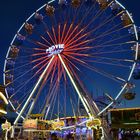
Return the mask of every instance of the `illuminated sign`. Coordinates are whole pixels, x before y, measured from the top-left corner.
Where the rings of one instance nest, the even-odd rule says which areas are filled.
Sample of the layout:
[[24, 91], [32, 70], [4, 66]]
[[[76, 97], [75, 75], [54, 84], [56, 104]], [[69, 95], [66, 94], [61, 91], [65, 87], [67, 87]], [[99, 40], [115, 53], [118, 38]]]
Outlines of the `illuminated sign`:
[[26, 129], [37, 129], [37, 121], [38, 123], [37, 119], [27, 119], [29, 120], [25, 120], [23, 124], [23, 128]]
[[54, 55], [59, 54], [63, 51], [64, 47], [64, 44], [57, 44], [59, 45], [54, 45], [50, 47], [47, 49], [46, 50], [47, 55], [48, 53], [48, 57]]

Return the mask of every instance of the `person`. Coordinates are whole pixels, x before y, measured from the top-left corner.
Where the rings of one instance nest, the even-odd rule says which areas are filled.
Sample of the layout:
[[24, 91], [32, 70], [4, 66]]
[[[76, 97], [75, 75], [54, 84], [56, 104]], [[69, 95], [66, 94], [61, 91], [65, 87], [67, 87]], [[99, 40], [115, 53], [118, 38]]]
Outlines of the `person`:
[[57, 133], [52, 133], [51, 136], [51, 140], [59, 140], [56, 134]]

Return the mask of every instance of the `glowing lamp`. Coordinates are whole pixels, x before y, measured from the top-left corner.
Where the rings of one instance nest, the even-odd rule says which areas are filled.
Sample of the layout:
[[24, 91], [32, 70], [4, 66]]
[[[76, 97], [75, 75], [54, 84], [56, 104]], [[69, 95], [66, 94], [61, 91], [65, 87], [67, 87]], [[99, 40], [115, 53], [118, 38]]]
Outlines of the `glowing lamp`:
[[97, 126], [101, 126], [101, 122], [100, 119], [95, 119], [88, 121], [86, 124], [86, 126], [89, 128], [96, 128]]

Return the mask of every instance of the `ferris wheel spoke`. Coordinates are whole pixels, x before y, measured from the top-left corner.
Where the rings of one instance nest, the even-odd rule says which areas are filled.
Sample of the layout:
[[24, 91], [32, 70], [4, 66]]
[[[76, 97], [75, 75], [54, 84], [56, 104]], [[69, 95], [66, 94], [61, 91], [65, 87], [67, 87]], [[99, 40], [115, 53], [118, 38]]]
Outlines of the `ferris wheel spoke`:
[[65, 43], [65, 41], [70, 34], [71, 29], [73, 33], [75, 31], [76, 31], [78, 27], [78, 25], [72, 30], [74, 24], [73, 21], [70, 25], [64, 38], [64, 39], [61, 41]]
[[[135, 60], [126, 59], [116, 58], [110, 57], [112, 58], [108, 57], [96, 56], [94, 56], [92, 57], [97, 59], [98, 60], [102, 60], [100, 61], [104, 60], [114, 62], [128, 62], [133, 63], [134, 61]], [[92, 63], [92, 60], [86, 60], [84, 61], [89, 61], [90, 62], [91, 61]]]
[[[114, 39], [112, 39], [105, 41], [102, 43], [98, 44], [93, 47], [94, 48], [102, 47], [104, 45], [108, 45], [108, 43], [111, 43], [121, 39], [126, 39], [124, 38], [131, 36], [129, 35], [125, 35], [121, 36], [120, 38], [120, 36]], [[67, 50], [71, 50], [76, 47], [83, 45], [87, 44], [85, 43], [89, 43], [95, 40], [93, 39], [87, 39], [89, 40], [82, 41], [79, 43], [73, 45], [68, 48]], [[110, 45], [111, 47], [111, 44]]]
[[76, 44], [75, 44], [68, 48], [69, 49], [75, 48], [83, 45], [86, 45], [91, 42], [91, 39], [86, 39], [88, 40], [84, 40]]
[[[102, 62], [101, 60], [100, 61], [97, 61], [97, 60], [95, 61], [94, 60], [90, 61], [90, 62], [93, 62], [93, 63], [100, 63], [100, 64], [105, 64], [105, 65], [119, 66], [119, 67], [127, 68], [130, 69], [131, 66], [127, 66], [122, 64], [116, 64], [112, 62], [112, 63], [111, 62]], [[89, 62], [89, 61], [88, 62]]]
[[95, 53], [97, 52], [91, 54], [91, 56], [97, 55], [98, 53], [98, 55], [101, 54], [109, 54], [114, 53], [127, 52], [132, 50], [121, 49], [123, 50], [116, 50], [104, 52], [99, 52]]
[[[52, 36], [54, 39], [54, 45], [59, 43], [57, 42], [59, 41], [56, 37], [56, 33], [54, 27], [52, 27], [53, 36]], [[60, 33], [59, 30], [58, 32]], [[58, 26], [59, 26], [59, 25], [58, 24]], [[58, 34], [58, 36], [59, 36], [59, 35]]]
[[[109, 78], [110, 79], [114, 80], [115, 81], [120, 83], [120, 81], [116, 79], [117, 76], [112, 75], [108, 73], [100, 70], [92, 66], [89, 66], [85, 61], [82, 61], [83, 60], [78, 59], [70, 55], [68, 56], [71, 58], [77, 63], [77, 61], [82, 62], [82, 63], [79, 64], [104, 76]], [[76, 60], [76, 61], [75, 60]]]
[[[20, 60], [20, 59], [29, 59], [29, 58], [33, 58], [34, 56], [38, 56], [36, 54], [39, 54], [40, 52], [37, 53], [33, 53], [29, 55], [21, 55], [21, 56], [18, 56], [18, 59]], [[41, 53], [43, 55], [43, 53]], [[45, 50], [44, 51], [45, 52]], [[46, 55], [44, 54], [44, 55]], [[34, 54], [35, 54], [35, 55]], [[23, 63], [23, 62], [22, 63]]]
[[[64, 39], [63, 38], [64, 35], [62, 35], [62, 40], [61, 41], [65, 42], [65, 41], [68, 37], [69, 33], [71, 30], [73, 26], [77, 16], [78, 16], [79, 13], [81, 8], [83, 7], [81, 6], [85, 3], [83, 1], [81, 5], [80, 3], [80, 7], [77, 9], [76, 7], [76, 13], [75, 11], [74, 16], [70, 25], [67, 33]], [[78, 26], [78, 25], [72, 30], [76, 31]], [[69, 18], [68, 18], [66, 22], [67, 24], [68, 22], [67, 21], [69, 21]], [[70, 14], [69, 13], [69, 15], [70, 15]], [[65, 25], [64, 24], [64, 26], [65, 26]], [[65, 28], [64, 27], [64, 29], [65, 29]], [[70, 35], [71, 35], [71, 34], [70, 33]]]
[[23, 87], [24, 89], [24, 86], [28, 84], [34, 77], [36, 77], [47, 64], [44, 64], [44, 65], [40, 67], [32, 77], [25, 82], [20, 85], [17, 89], [15, 93], [10, 96], [10, 98], [13, 98]]
[[17, 70], [23, 67], [27, 66], [31, 64], [31, 62], [27, 63], [23, 65], [19, 66], [18, 67], [7, 70], [4, 72], [6, 73], [16, 70]]
[[[56, 86], [56, 82], [53, 81], [52, 85], [50, 82], [48, 93], [46, 96], [41, 108], [40, 109], [39, 111], [41, 114], [45, 114], [45, 111], [48, 106], [49, 106], [49, 102], [50, 100], [53, 96], [53, 92], [52, 92]], [[53, 85], [54, 85], [54, 86], [53, 87]], [[46, 115], [44, 115], [44, 116], [45, 116]]]
[[72, 48], [74, 49], [69, 49], [67, 48], [64, 52], [68, 53], [73, 51], [74, 54], [76, 52], [80, 54], [81, 52], [81, 54], [85, 54], [86, 57], [86, 53], [87, 53], [94, 48], [91, 47], [93, 46], [81, 45], [81, 49], [80, 47], [75, 48], [77, 47]]
[[85, 102], [92, 113], [92, 114], [96, 115], [98, 111], [97, 112], [98, 109], [96, 105], [92, 103], [93, 101], [92, 102], [90, 96], [89, 98], [89, 93], [85, 87], [82, 81], [81, 82], [79, 75], [78, 77], [78, 73], [77, 75], [73, 68], [71, 68], [73, 75], [74, 73], [75, 80], [78, 82], [76, 82], [79, 88], [80, 86], [82, 91], [81, 93], [84, 98]]
[[[70, 101], [72, 109], [73, 115], [76, 116], [76, 112], [75, 114], [76, 110], [75, 112], [76, 107], [74, 107], [74, 105], [71, 95], [70, 96], [69, 91], [68, 93], [70, 98]], [[75, 106], [76, 106], [76, 105], [75, 104]]]
[[[63, 41], [66, 45], [67, 43], [67, 42], [73, 34], [77, 29], [79, 27], [80, 23], [77, 24], [77, 25], [70, 34], [68, 38], [69, 31], [70, 32], [75, 20], [77, 15], [78, 15], [80, 10], [77, 11], [79, 12], [76, 12], [71, 25], [70, 26], [65, 38], [64, 39], [64, 41], [63, 39], [63, 34], [62, 36], [62, 40], [61, 41], [63, 40]], [[80, 5], [80, 7], [79, 10], [81, 7]], [[65, 24], [64, 26], [66, 26]], [[86, 16], [85, 15], [85, 17], [86, 17]], [[82, 17], [82, 19], [83, 19], [83, 18]], [[65, 28], [64, 27], [64, 29], [65, 29]]]
[[[71, 34], [65, 42], [66, 45], [68, 47], [68, 46], [71, 46], [73, 44], [79, 41], [79, 40], [84, 38], [87, 37], [87, 33], [85, 33], [78, 37], [77, 39], [76, 37], [81, 34], [79, 34], [83, 32], [83, 30], [82, 29], [76, 34], [71, 38], [72, 35], [74, 34]], [[70, 38], [71, 38], [71, 39]], [[76, 39], [75, 38], [76, 38]]]
[[[126, 26], [119, 29], [113, 30], [113, 31], [111, 30], [115, 28], [114, 27], [104, 32], [100, 35], [95, 37], [96, 38], [91, 39], [91, 41], [96, 41], [96, 40], [107, 36], [111, 34], [119, 31], [122, 30], [130, 26], [131, 25], [127, 26], [127, 27]], [[91, 35], [92, 32], [95, 32], [95, 30], [92, 30], [86, 33], [87, 35]], [[116, 28], [118, 26], [117, 24]], [[120, 25], [120, 24], [119, 23], [119, 25]], [[109, 31], [110, 31], [110, 32], [109, 33]]]
[[[14, 68], [6, 71], [6, 73], [10, 71], [15, 71], [26, 66], [30, 65], [34, 63], [45, 59], [46, 60], [47, 60], [51, 59], [46, 56], [39, 58], [31, 61], [31, 62], [26, 63], [20, 66]], [[40, 63], [41, 63], [41, 62], [40, 61]]]
[[82, 1], [82, 4], [80, 1], [80, 6], [77, 8], [72, 8], [73, 10], [72, 11], [72, 15], [74, 15], [73, 19], [72, 20], [73, 24], [75, 22], [76, 18], [80, 13], [80, 11], [84, 8], [82, 8], [84, 4], [84, 1]]
[[59, 60], [57, 63], [57, 68], [58, 72], [57, 81], [59, 82], [62, 75], [61, 73], [63, 72], [59, 69], [61, 69], [61, 65]]
[[82, 60], [77, 58], [72, 56], [73, 55], [66, 54], [64, 55], [68, 57], [66, 58], [70, 58], [81, 63], [86, 63]]
[[81, 56], [86, 57], [90, 55], [86, 53], [79, 53], [68, 51], [70, 52], [66, 51], [65, 54], [67, 54], [75, 56], [79, 56], [83, 57]]
[[[97, 87], [97, 85], [95, 83], [96, 83], [94, 79], [92, 79], [90, 75], [85, 75], [85, 73], [84, 72], [80, 70], [81, 71], [78, 71], [79, 76], [80, 74], [82, 75], [78, 77], [84, 77], [84, 79], [85, 79], [90, 83], [94, 83], [94, 86]], [[102, 91], [106, 91], [104, 89], [103, 90], [101, 86], [99, 86], [99, 90], [100, 88]], [[76, 72], [75, 71], [75, 73], [76, 73]], [[80, 73], [79, 74], [79, 72], [80, 72]]]
[[20, 117], [24, 111], [28, 104], [28, 103], [36, 90], [36, 89], [42, 80], [42, 78], [43, 78], [51, 63], [54, 58], [53, 56], [47, 65], [44, 71], [43, 72], [35, 85], [35, 86], [27, 100], [20, 112], [17, 117], [15, 121], [14, 122], [15, 125], [18, 121]]
[[69, 18], [68, 17], [69, 17], [69, 13], [68, 16], [64, 16], [66, 17], [64, 18], [68, 18], [68, 19], [66, 19], [64, 19], [64, 25], [62, 30], [61, 39], [60, 37], [61, 41], [60, 40], [61, 44], [63, 40], [65, 35], [66, 29], [68, 22], [68, 20]]
[[62, 98], [63, 101], [59, 102], [60, 104], [60, 112], [62, 115], [63, 113], [65, 118], [67, 114], [66, 113], [66, 103], [67, 101], [65, 97], [66, 97], [66, 93], [65, 88], [66, 88], [67, 81], [65, 81], [66, 83], [64, 83], [64, 93], [60, 92], [60, 100]]
[[[46, 62], [46, 64], [48, 64], [48, 58], [45, 59], [37, 64], [33, 66], [33, 69], [35, 69], [36, 67], [39, 67], [41, 64], [43, 64], [44, 62]], [[46, 65], [44, 64], [44, 65]], [[47, 62], [46, 61], [47, 61]]]
[[[41, 114], [44, 114], [45, 119], [47, 119], [48, 116], [48, 114], [50, 112], [50, 109], [52, 107], [53, 101], [55, 96], [56, 96], [56, 93], [58, 93], [55, 91], [57, 87], [58, 89], [57, 82], [54, 82], [54, 86], [50, 86], [50, 89], [49, 90], [48, 98], [46, 97], [46, 99], [44, 103], [44, 106], [42, 106], [42, 111], [41, 111]], [[46, 111], [46, 108], [47, 108], [47, 111]], [[48, 107], [48, 108], [47, 107]]]
[[[66, 49], [65, 47], [64, 52], [71, 52], [73, 50], [75, 53], [77, 51], [78, 52], [82, 51], [81, 52], [83, 51], [84, 53], [84, 51], [92, 49], [92, 47], [94, 46], [90, 45], [89, 46], [90, 40], [84, 40], [80, 42], [80, 46], [79, 43], [74, 44], [70, 46], [66, 46]], [[79, 45], [79, 46], [78, 47], [78, 45]]]
[[108, 9], [108, 6], [112, 4], [113, 2], [114, 1], [110, 2], [110, 4], [109, 3], [108, 5], [105, 9], [101, 10], [101, 8], [97, 13], [93, 19], [91, 19], [91, 20], [84, 28], [85, 31], [91, 24], [94, 24], [92, 23], [104, 13], [102, 12], [106, 12], [104, 11]]
[[64, 60], [68, 61], [73, 67], [74, 67], [79, 71], [81, 70], [73, 63], [71, 62], [73, 61], [71, 61], [64, 55], [61, 56], [65, 59]]
[[58, 27], [58, 44], [61, 44], [61, 40], [60, 42], [61, 38], [61, 24], [59, 22]]
[[[49, 30], [49, 28], [45, 21], [43, 20], [42, 19], [42, 23], [43, 25], [45, 30]], [[45, 16], [45, 18], [46, 18], [46, 17]]]
[[54, 62], [51, 63], [53, 63], [48, 70], [46, 75], [45, 76], [44, 81], [43, 79], [40, 89], [39, 87], [39, 91], [40, 93], [42, 89], [46, 83], [47, 80], [49, 76], [52, 71], [54, 64]]
[[117, 15], [112, 17], [112, 15], [111, 15], [103, 21], [102, 20], [102, 24], [100, 24], [96, 27], [95, 27], [89, 32], [95, 32], [99, 29], [105, 25], [110, 22], [113, 22], [111, 21], [118, 17], [118, 16], [122, 13], [118, 14]]
[[43, 19], [42, 21], [44, 28], [45, 31], [48, 31], [52, 28], [48, 26], [50, 25], [45, 22], [46, 19], [52, 21], [51, 20], [50, 18], [48, 19], [47, 14]]
[[64, 24], [61, 37], [61, 42], [60, 40], [61, 44], [63, 40], [65, 35], [67, 24], [67, 20]]
[[[41, 40], [42, 38], [48, 45], [53, 46], [52, 45], [45, 37], [41, 35], [40, 38], [41, 36]], [[50, 46], [48, 46], [48, 47], [49, 47]]]
[[[88, 92], [84, 86], [84, 85], [80, 79], [80, 78], [77, 73], [73, 70], [73, 72], [71, 72], [75, 75], [74, 76], [78, 82], [84, 93], [85, 94], [89, 93]], [[80, 71], [81, 73], [81, 70]]]
[[[19, 102], [21, 103], [17, 106], [18, 107], [14, 110], [19, 111], [19, 109], [23, 104], [26, 100], [28, 96], [28, 94], [24, 94], [21, 98], [20, 96]], [[20, 102], [20, 101], [21, 101], [22, 102]]]
[[62, 66], [63, 78], [64, 76], [64, 81], [67, 81], [66, 74], [66, 73], [63, 67]]
[[[49, 34], [49, 30], [47, 31], [46, 32], [50, 39], [53, 45], [56, 45], [57, 43], [56, 33], [54, 27], [57, 26], [58, 22], [57, 20], [56, 22], [56, 19], [55, 14], [52, 18], [51, 16], [52, 27], [50, 27], [51, 34], [50, 32]], [[51, 44], [51, 46], [52, 46], [52, 45]]]
[[31, 111], [33, 104], [34, 106], [34, 103], [33, 98], [29, 103], [29, 104], [23, 113], [23, 114], [25, 117], [25, 119], [28, 119], [28, 114], [30, 114], [30, 109]]
[[[107, 64], [119, 66], [125, 67], [129, 67], [130, 66], [123, 65], [119, 63], [120, 64], [115, 64], [117, 63], [113, 64], [113, 62], [128, 62], [133, 63], [134, 61], [135, 60], [123, 59], [118, 58], [118, 59], [106, 57], [101, 56], [97, 56], [93, 54], [87, 55], [89, 54], [83, 54], [83, 56], [87, 56], [87, 58], [94, 58], [97, 60], [90, 60], [84, 59], [82, 58], [81, 60], [89, 62], [94, 62]], [[111, 51], [107, 52], [102, 52], [104, 51], [97, 53], [94, 54], [105, 54], [108, 53], [106, 54], [111, 53], [113, 52]], [[76, 53], [66, 53], [70, 55], [70, 54], [73, 55], [78, 56], [82, 56], [82, 54], [79, 54], [79, 55]], [[118, 51], [114, 50], [116, 51], [112, 51], [118, 53], [117, 52], [121, 53], [119, 52], [123, 51], [122, 52], [125, 50], [118, 50], [120, 51], [117, 50]], [[104, 62], [104, 60], [106, 61], [108, 62]], [[131, 50], [126, 50], [129, 51]]]
[[28, 42], [35, 45], [45, 49], [49, 47], [49, 46], [38, 41], [36, 41], [32, 39], [26, 39]]
[[94, 38], [94, 42], [95, 41], [98, 39], [108, 36], [112, 34], [119, 33], [119, 31], [123, 30], [133, 25], [127, 25], [129, 26], [125, 26], [121, 28], [111, 31], [113, 30], [110, 31], [112, 32], [108, 32], [108, 31], [103, 33], [103, 34], [98, 36]]
[[[111, 17], [110, 19], [110, 17], [103, 21], [103, 24], [98, 24], [100, 25], [95, 28], [94, 26], [93, 30], [90, 31], [85, 34], [85, 35], [89, 35], [88, 34], [90, 35], [93, 31], [94, 32], [98, 29], [105, 25], [107, 23], [111, 21], [117, 17], [118, 15], [114, 17], [113, 18], [111, 14], [112, 19]], [[100, 34], [99, 38], [103, 36], [103, 35], [106, 36], [107, 35], [111, 34], [110, 33], [115, 33], [113, 32], [119, 31], [127, 27], [132, 26], [130, 25], [123, 27], [120, 29], [118, 29], [109, 33], [107, 34], [104, 35], [105, 34], [103, 33], [101, 36]], [[78, 36], [81, 32], [82, 31], [86, 30], [85, 29], [84, 27], [83, 29], [74, 36], [73, 37], [70, 41], [70, 43], [73, 39], [74, 41], [76, 36], [77, 38], [77, 34]], [[94, 39], [92, 40], [96, 40], [98, 37], [98, 36]], [[68, 41], [71, 36], [68, 36], [70, 37], [67, 39]], [[84, 35], [80, 37], [80, 38], [84, 37]], [[119, 23], [119, 25], [120, 25], [120, 24]], [[69, 45], [69, 42], [68, 43]]]
[[48, 60], [51, 59], [47, 57], [49, 56], [43, 56], [45, 57], [40, 57], [35, 59], [31, 61], [32, 63], [44, 60]]
[[[96, 45], [92, 48], [96, 49], [101, 48], [106, 48], [114, 46], [114, 48], [117, 47], [119, 47], [123, 45], [127, 45], [128, 44], [128, 45], [137, 43], [134, 41], [128, 41], [130, 42], [126, 42], [120, 43], [111, 44], [107, 45], [109, 44], [105, 45], [100, 44], [102, 45]], [[129, 46], [125, 46], [127, 47]]]
[[[96, 72], [96, 73], [100, 73], [99, 74], [104, 76], [110, 79], [112, 79], [112, 80], [117, 82], [121, 84], [123, 82], [119, 80], [119, 79], [123, 79], [121, 78], [118, 79], [118, 77], [119, 76], [115, 76], [104, 71], [96, 68], [92, 66], [90, 66], [86, 64], [85, 66], [87, 66], [87, 68], [92, 70]], [[125, 81], [127, 80], [124, 80], [123, 83]]]
[[[125, 35], [121, 36], [120, 38], [120, 36], [114, 39], [112, 39], [105, 41], [102, 43], [95, 45], [95, 47], [105, 45], [111, 45], [111, 42], [112, 43], [121, 39], [125, 39], [126, 37], [130, 37], [130, 35]], [[110, 44], [109, 44], [109, 43], [110, 43]]]
[[43, 83], [48, 83], [49, 80], [48, 77], [50, 73], [47, 73], [47, 74], [41, 85], [41, 87], [39, 87], [38, 91], [35, 97], [34, 98], [34, 103], [31, 109], [30, 108], [30, 112], [29, 111], [27, 118], [30, 114], [31, 112], [32, 114], [33, 109], [35, 105], [36, 102], [37, 104], [37, 101], [41, 95], [41, 91], [43, 90], [45, 84]]
[[[67, 37], [67, 36], [71, 30], [76, 20], [76, 18], [80, 12], [81, 9], [84, 3], [84, 1], [81, 1], [83, 2], [79, 5], [81, 6], [75, 9], [77, 10], [73, 9], [72, 11], [72, 15], [74, 15], [72, 19], [71, 23], [69, 27], [68, 33], [66, 35], [66, 37], [65, 37], [63, 42], [65, 42], [65, 40]], [[67, 24], [70, 18], [71, 20], [71, 13], [69, 12], [68, 16], [65, 17], [68, 19], [65, 20]]]
[[[64, 94], [63, 98], [64, 96], [63, 102], [64, 100], [64, 112], [65, 116], [64, 116], [66, 119], [66, 115], [67, 105], [66, 107], [67, 99], [67, 93], [65, 92], [67, 92], [66, 88], [68, 84], [68, 82], [65, 82], [64, 87]], [[65, 81], [67, 81], [66, 78]], [[64, 68], [63, 67], [63, 69], [64, 69]]]
[[56, 101], [57, 97], [57, 93], [58, 94], [56, 91], [58, 90], [58, 86], [54, 92], [54, 95], [52, 99], [52, 101], [50, 105], [51, 107], [52, 105], [52, 111], [50, 115], [50, 120], [52, 120], [52, 118], [54, 111]]
[[[49, 87], [48, 93], [45, 98], [43, 103], [42, 104], [42, 105], [39, 110], [40, 113], [43, 114], [45, 114], [45, 111], [48, 106], [49, 108], [49, 101], [52, 97], [53, 95], [51, 91], [53, 91], [54, 87], [53, 88], [52, 84], [50, 84]], [[53, 84], [55, 84], [54, 82]], [[44, 115], [44, 116], [45, 116], [46, 115]]]
[[70, 26], [68, 31], [63, 41], [65, 45], [66, 43], [66, 41], [70, 39], [69, 38], [78, 30], [78, 25], [74, 27], [74, 30], [73, 28], [71, 34], [70, 32], [73, 25], [73, 22]]
[[20, 46], [20, 49], [23, 49], [25, 52], [30, 53], [32, 52], [30, 51], [43, 51], [47, 48], [37, 48], [39, 47], [35, 48], [37, 47], [32, 47], [24, 45], [25, 46]]
[[79, 25], [81, 25], [86, 18], [87, 17], [88, 17], [91, 11], [91, 10], [95, 9], [95, 7], [97, 3], [94, 1], [94, 5], [93, 3], [92, 7], [89, 7], [91, 8], [86, 11], [88, 12], [85, 12], [81, 19], [79, 21]]
[[[118, 24], [113, 26], [107, 30], [102, 33], [103, 34], [97, 35], [96, 34], [95, 41], [98, 37], [99, 38], [105, 37], [113, 32], [117, 32], [119, 30], [127, 28], [125, 27], [120, 28], [122, 29], [118, 28], [123, 24], [121, 23]], [[89, 34], [92, 34], [90, 31]]]
[[67, 73], [72, 83], [72, 84], [74, 87], [78, 95], [81, 100], [82, 104], [83, 102], [83, 106], [84, 106], [86, 111], [90, 118], [92, 118], [92, 116], [89, 109], [88, 108], [84, 100], [83, 99], [83, 98], [80, 93], [80, 92], [75, 83], [75, 82], [72, 77], [64, 62], [61, 56], [59, 55], [61, 54], [58, 54], [59, 58]]
[[55, 63], [53, 68], [52, 71], [51, 83], [52, 83], [55, 75], [57, 65], [57, 61], [56, 59], [56, 63]]
[[[69, 27], [67, 32], [66, 35], [63, 40], [63, 37], [64, 35], [62, 35], [62, 40], [61, 41], [64, 42], [65, 45], [66, 40], [68, 40], [69, 37], [68, 36], [71, 36], [77, 29], [78, 28], [78, 25], [72, 30], [74, 23], [76, 19], [76, 17], [78, 14], [80, 10], [78, 10], [79, 11], [74, 14], [75, 15]], [[65, 28], [66, 28], [66, 25], [64, 25], [65, 26], [63, 30], [64, 31]], [[67, 20], [65, 24], [67, 24], [68, 23]], [[82, 7], [80, 6], [80, 8], [79, 9]], [[71, 32], [71, 34], [69, 34]], [[82, 4], [81, 4], [82, 5]], [[69, 20], [69, 19], [68, 19]], [[72, 31], [72, 32], [71, 31]], [[64, 33], [64, 32], [63, 32]]]
[[[6, 86], [10, 85], [24, 76], [35, 69], [35, 68], [43, 63], [48, 60], [48, 58], [44, 60], [34, 66], [32, 67], [34, 68], [32, 68], [27, 71], [23, 73], [19, 76], [15, 78], [12, 82], [7, 84]], [[31, 63], [30, 62], [30, 64], [31, 64]], [[20, 66], [20, 68], [21, 68], [21, 67]], [[15, 70], [15, 69], [14, 68], [14, 70]]]
[[52, 37], [52, 36], [48, 31], [46, 32], [51, 40], [53, 45], [55, 45], [56, 44], [53, 38]]
[[43, 53], [38, 52], [40, 53], [35, 53], [31, 55], [34, 56], [39, 56], [46, 55], [46, 52], [41, 52]]

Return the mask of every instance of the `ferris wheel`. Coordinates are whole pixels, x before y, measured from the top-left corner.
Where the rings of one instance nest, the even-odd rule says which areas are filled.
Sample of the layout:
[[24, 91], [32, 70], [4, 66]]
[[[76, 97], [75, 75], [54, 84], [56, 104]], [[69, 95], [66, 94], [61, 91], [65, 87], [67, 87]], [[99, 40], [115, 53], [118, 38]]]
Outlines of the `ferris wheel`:
[[[29, 117], [33, 114], [42, 114], [42, 118], [49, 120], [67, 117], [70, 116], [87, 116], [90, 118], [94, 116], [99, 116], [107, 110], [119, 98], [121, 94], [128, 90], [129, 81], [130, 81], [137, 62], [138, 46], [138, 40], [137, 29], [132, 18], [132, 15], [117, 0], [62, 0], [58, 1], [52, 0], [35, 11], [23, 24], [18, 30], [11, 43], [5, 59], [4, 72], [4, 84], [6, 88], [7, 97], [13, 109], [18, 114], [14, 124], [18, 122], [20, 118], [24, 119]], [[110, 93], [112, 100], [109, 100], [103, 109], [99, 108], [94, 101], [97, 89]], [[133, 29], [133, 35], [128, 31]], [[131, 48], [135, 45], [135, 50]], [[98, 94], [102, 94], [100, 91]]]

